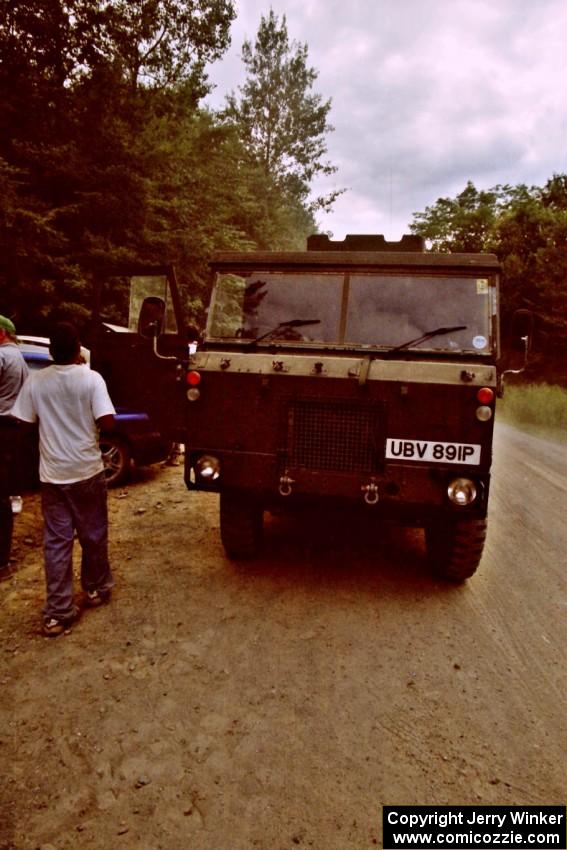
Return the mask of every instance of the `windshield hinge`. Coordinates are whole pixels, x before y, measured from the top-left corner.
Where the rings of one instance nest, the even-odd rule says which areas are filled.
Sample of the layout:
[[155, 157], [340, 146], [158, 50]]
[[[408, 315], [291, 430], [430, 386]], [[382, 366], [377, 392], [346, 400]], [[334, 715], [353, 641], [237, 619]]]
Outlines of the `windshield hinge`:
[[365, 386], [367, 381], [373, 357], [369, 355], [362, 360], [360, 370], [358, 376], [358, 382], [359, 386]]

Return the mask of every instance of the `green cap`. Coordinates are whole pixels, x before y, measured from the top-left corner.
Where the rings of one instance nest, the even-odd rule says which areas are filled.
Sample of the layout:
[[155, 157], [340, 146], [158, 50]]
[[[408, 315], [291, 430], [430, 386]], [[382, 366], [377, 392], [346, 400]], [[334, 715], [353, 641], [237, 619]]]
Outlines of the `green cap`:
[[16, 329], [14, 323], [8, 318], [0, 314], [0, 330], [3, 330], [10, 334], [15, 335], [16, 333]]

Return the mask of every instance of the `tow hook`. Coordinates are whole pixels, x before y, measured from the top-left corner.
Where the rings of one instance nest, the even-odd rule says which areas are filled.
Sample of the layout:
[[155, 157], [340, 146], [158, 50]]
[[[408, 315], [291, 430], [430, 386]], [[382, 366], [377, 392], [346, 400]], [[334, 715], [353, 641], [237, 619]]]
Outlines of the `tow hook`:
[[280, 477], [279, 484], [279, 488], [278, 488], [280, 495], [284, 497], [289, 496], [292, 492], [292, 486], [295, 482], [295, 480], [291, 478], [286, 474]]
[[376, 504], [379, 500], [379, 496], [378, 487], [373, 478], [370, 483], [362, 486], [361, 489], [364, 494], [364, 500], [368, 505], [372, 505]]

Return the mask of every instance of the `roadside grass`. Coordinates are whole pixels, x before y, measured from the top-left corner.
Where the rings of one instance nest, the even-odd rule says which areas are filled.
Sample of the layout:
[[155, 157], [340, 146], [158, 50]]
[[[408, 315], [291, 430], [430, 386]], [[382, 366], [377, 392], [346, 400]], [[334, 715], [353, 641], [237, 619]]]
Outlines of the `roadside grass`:
[[498, 415], [506, 422], [527, 430], [544, 431], [557, 438], [567, 439], [567, 389], [556, 385], [543, 383], [539, 384], [506, 385], [504, 395], [498, 405]]

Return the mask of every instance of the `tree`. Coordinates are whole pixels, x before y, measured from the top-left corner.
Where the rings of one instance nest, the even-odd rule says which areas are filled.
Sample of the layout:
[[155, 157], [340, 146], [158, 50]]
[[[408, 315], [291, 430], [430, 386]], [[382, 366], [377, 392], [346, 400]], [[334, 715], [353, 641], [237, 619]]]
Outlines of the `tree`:
[[424, 237], [433, 250], [460, 252], [492, 252], [497, 254], [502, 265], [501, 286], [504, 325], [515, 309], [530, 308], [537, 317], [538, 335], [541, 349], [550, 352], [567, 351], [567, 175], [554, 175], [543, 188], [536, 187], [500, 185], [479, 192], [471, 181], [454, 199], [442, 198], [421, 213], [415, 213], [411, 231]]
[[160, 154], [161, 139], [150, 136], [156, 115], [166, 116], [171, 128], [179, 126], [179, 116], [194, 113], [198, 99], [206, 89], [205, 63], [219, 56], [228, 46], [229, 26], [234, 14], [232, 0], [138, 0], [126, 3], [121, 0], [28, 0], [24, 3], [0, 0], [0, 197], [0, 281], [14, 308], [37, 328], [49, 312], [69, 305], [72, 312], [86, 310], [89, 276], [117, 262], [144, 260], [152, 254], [152, 213], [160, 188], [156, 175], [166, 172], [167, 162], [161, 170], [157, 165], [171, 154]]
[[229, 46], [230, 25], [235, 16], [233, 0], [111, 0], [74, 0], [75, 12], [75, 26], [78, 32], [91, 35], [82, 52], [82, 58], [90, 68], [111, 61], [119, 66], [128, 85], [134, 91], [141, 87], [162, 89], [189, 81], [197, 99], [207, 93], [205, 66], [219, 58]]
[[504, 204], [509, 187], [496, 186], [492, 189], [479, 192], [471, 181], [468, 181], [464, 190], [454, 198], [439, 198], [435, 204], [426, 208], [423, 213], [415, 213], [413, 222], [410, 226], [411, 232], [423, 236], [432, 249], [437, 251], [468, 252], [476, 252], [488, 250], [492, 240], [494, 224], [500, 208]]
[[[334, 129], [327, 122], [332, 100], [323, 101], [321, 96], [312, 92], [313, 85], [318, 75], [315, 69], [308, 66], [308, 45], [289, 41], [285, 14], [280, 21], [271, 9], [268, 18], [262, 16], [254, 47], [248, 40], [243, 43], [242, 56], [247, 72], [246, 82], [240, 89], [240, 99], [234, 93], [227, 97], [226, 118], [237, 127], [241, 138], [252, 159], [260, 164], [266, 176], [270, 178], [290, 196], [305, 202], [315, 176], [333, 174], [337, 169], [324, 160], [327, 149], [325, 136]], [[330, 207], [339, 193], [335, 192], [325, 197], [318, 198], [311, 204], [312, 208], [326, 209]]]
[[164, 88], [191, 78], [198, 89], [206, 91], [205, 65], [221, 57], [229, 45], [230, 25], [235, 16], [233, 0], [28, 0], [24, 3], [0, 0], [0, 40], [3, 64], [26, 69], [60, 86], [82, 75], [87, 75], [101, 63], [118, 66], [130, 86], [135, 89], [139, 86]]
[[[44, 334], [53, 318], [72, 318], [82, 324], [89, 315], [92, 279], [131, 263], [175, 263], [187, 309], [194, 319], [202, 318], [209, 282], [208, 262], [212, 249], [291, 248], [304, 244], [306, 234], [315, 228], [312, 215], [299, 197], [290, 195], [246, 150], [235, 127], [197, 105], [206, 85], [205, 62], [219, 55], [228, 43], [228, 26], [234, 11], [231, 0], [28, 0], [0, 0], [0, 282], [3, 311], [15, 317], [21, 330]], [[120, 297], [108, 309], [119, 313]]]

